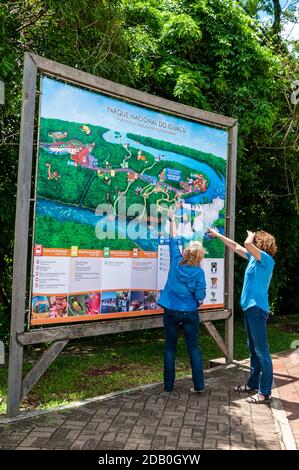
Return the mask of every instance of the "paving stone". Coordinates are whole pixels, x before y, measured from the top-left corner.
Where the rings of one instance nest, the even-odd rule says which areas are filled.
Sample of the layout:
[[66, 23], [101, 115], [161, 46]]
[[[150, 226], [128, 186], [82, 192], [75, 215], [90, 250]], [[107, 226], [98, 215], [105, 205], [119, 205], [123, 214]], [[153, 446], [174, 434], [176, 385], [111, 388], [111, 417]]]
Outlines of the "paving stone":
[[81, 440], [77, 439], [71, 446], [71, 449], [75, 450], [79, 450], [83, 449], [84, 446], [86, 442], [86, 440]]
[[35, 448], [37, 448], [41, 449], [48, 443], [49, 439], [45, 437], [41, 437], [36, 440], [34, 444]]
[[219, 440], [217, 438], [216, 443], [216, 448], [218, 449], [225, 450], [229, 450], [230, 448], [229, 442], [226, 439], [225, 441]]
[[33, 437], [28, 437], [24, 439], [21, 443], [21, 445], [26, 447], [30, 447], [36, 442], [37, 438], [35, 437], [31, 438]]
[[68, 440], [64, 439], [59, 440], [57, 439], [51, 439], [47, 441], [43, 448], [47, 449], [51, 449], [55, 450], [62, 449], [60, 450], [66, 449], [66, 450], [71, 448], [72, 444], [72, 442]]
[[80, 432], [79, 430], [70, 430], [66, 435], [65, 437], [70, 440], [74, 440], [79, 436]]
[[90, 439], [86, 441], [83, 447], [84, 450], [95, 450], [100, 441], [97, 439]]
[[213, 449], [217, 448], [217, 441], [215, 439], [211, 438], [206, 438], [208, 439], [204, 439], [203, 448], [206, 449]]
[[[137, 450], [138, 445], [136, 444], [132, 444], [126, 443], [124, 447], [122, 448], [125, 450]], [[154, 448], [153, 446], [152, 449]]]

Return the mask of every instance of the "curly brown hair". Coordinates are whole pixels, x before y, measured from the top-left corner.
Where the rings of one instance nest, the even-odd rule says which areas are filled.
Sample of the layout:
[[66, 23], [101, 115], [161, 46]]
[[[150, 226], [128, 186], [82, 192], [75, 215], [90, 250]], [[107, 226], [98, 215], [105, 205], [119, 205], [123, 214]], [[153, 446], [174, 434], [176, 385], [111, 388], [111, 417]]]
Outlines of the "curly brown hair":
[[184, 248], [183, 255], [183, 259], [180, 264], [188, 265], [193, 266], [198, 266], [204, 257], [205, 253], [205, 249], [203, 248], [201, 243], [197, 241], [191, 241], [185, 249]]
[[257, 231], [254, 238], [254, 242], [257, 248], [268, 253], [269, 254], [273, 257], [275, 256], [277, 249], [276, 242], [274, 236], [264, 231]]

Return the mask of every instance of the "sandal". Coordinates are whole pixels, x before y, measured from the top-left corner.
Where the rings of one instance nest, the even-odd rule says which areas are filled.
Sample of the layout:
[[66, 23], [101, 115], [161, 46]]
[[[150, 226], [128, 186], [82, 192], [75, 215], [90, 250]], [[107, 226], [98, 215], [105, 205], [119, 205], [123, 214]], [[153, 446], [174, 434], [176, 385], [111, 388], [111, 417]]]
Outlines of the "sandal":
[[257, 392], [257, 389], [254, 389], [249, 386], [246, 384], [244, 385], [239, 385], [236, 387], [234, 387], [234, 391], [241, 393]]
[[272, 399], [271, 395], [264, 395], [260, 393], [256, 393], [255, 395], [251, 396], [246, 399], [247, 402], [253, 404], [266, 404], [271, 403]]
[[193, 386], [191, 389], [190, 387], [190, 392], [194, 394], [203, 394], [205, 390], [205, 389], [196, 390]]

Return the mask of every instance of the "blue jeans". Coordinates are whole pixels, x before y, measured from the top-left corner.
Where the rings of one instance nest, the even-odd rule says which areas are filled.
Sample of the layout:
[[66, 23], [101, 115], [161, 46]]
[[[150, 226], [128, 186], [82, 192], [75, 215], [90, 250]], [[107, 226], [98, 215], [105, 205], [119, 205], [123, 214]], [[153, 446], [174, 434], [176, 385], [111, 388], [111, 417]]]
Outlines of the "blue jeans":
[[194, 311], [184, 312], [165, 309], [163, 319], [165, 340], [164, 357], [164, 389], [169, 392], [173, 390], [175, 378], [175, 359], [179, 325], [183, 324], [184, 333], [192, 371], [192, 377], [195, 390], [204, 390], [204, 384], [203, 365], [201, 353], [198, 344], [199, 329], [200, 323], [198, 311]]
[[267, 334], [267, 321], [270, 314], [255, 306], [244, 311], [245, 326], [248, 337], [248, 345], [250, 352], [250, 362], [251, 372], [248, 382], [248, 386], [259, 391], [262, 395], [270, 395], [271, 393], [273, 378], [273, 369], [271, 356], [269, 350]]

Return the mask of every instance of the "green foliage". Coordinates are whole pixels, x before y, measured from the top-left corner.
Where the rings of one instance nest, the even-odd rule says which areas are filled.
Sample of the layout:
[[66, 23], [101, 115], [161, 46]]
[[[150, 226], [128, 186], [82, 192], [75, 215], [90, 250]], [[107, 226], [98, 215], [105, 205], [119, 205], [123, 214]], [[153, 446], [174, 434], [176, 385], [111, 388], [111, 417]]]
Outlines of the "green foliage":
[[8, 307], [2, 304], [0, 304], [0, 322], [1, 342], [2, 340], [7, 347], [9, 344], [9, 334], [10, 320], [10, 316], [8, 311]]
[[193, 18], [189, 15], [184, 13], [182, 14], [175, 14], [169, 15], [169, 19], [165, 21], [160, 38], [162, 44], [167, 48], [181, 48], [182, 52], [190, 53], [194, 48], [198, 47], [202, 37], [202, 33], [197, 22], [193, 20]]

